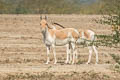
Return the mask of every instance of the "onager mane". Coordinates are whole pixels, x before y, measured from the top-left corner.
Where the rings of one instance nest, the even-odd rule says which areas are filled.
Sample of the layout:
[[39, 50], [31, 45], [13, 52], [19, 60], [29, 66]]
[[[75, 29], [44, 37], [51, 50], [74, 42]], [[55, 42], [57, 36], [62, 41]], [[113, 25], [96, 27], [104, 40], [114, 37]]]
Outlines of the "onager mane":
[[49, 29], [54, 29], [52, 28], [47, 24], [46, 24]]

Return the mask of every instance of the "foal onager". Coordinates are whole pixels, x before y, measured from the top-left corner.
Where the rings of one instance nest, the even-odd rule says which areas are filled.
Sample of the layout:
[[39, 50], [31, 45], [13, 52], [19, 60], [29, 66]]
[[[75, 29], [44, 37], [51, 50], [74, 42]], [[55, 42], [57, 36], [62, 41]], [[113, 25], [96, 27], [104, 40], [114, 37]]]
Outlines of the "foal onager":
[[[87, 44], [89, 51], [89, 55], [88, 62], [85, 64], [89, 64], [91, 60], [93, 50], [95, 52], [96, 56], [96, 65], [98, 62], [98, 52], [95, 45], [94, 46], [95, 34], [92, 30], [86, 29], [88, 30], [78, 29], [80, 37], [80, 39], [78, 39], [77, 43], [84, 43], [84, 41], [86, 45]], [[91, 44], [92, 43], [94, 44]], [[77, 55], [77, 54], [76, 53], [76, 55]], [[74, 60], [73, 59], [73, 61], [74, 61]]]
[[56, 55], [55, 46], [66, 46], [67, 48], [67, 58], [66, 63], [68, 63], [69, 59], [68, 55], [70, 51], [69, 52], [70, 44], [72, 46], [73, 50], [74, 51], [76, 44], [75, 46], [77, 39], [78, 41], [79, 35], [79, 33], [76, 29], [72, 28], [66, 28], [58, 30], [56, 29], [50, 28], [50, 27], [46, 20], [47, 20], [45, 16], [45, 18], [40, 17], [41, 21], [40, 20], [40, 25], [42, 30], [43, 40], [46, 46], [47, 50], [47, 60], [46, 64], [48, 64], [50, 62], [49, 57], [50, 51], [50, 47], [52, 47], [53, 48], [54, 58], [55, 59], [54, 64], [58, 63], [57, 62]]

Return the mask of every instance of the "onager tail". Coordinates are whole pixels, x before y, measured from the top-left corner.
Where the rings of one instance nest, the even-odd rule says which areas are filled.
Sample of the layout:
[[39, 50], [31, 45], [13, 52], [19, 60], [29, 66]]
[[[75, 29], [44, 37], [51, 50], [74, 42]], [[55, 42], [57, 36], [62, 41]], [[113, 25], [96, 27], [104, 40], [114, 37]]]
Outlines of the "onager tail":
[[54, 22], [53, 24], [57, 25], [63, 28], [66, 28], [64, 26], [58, 23]]

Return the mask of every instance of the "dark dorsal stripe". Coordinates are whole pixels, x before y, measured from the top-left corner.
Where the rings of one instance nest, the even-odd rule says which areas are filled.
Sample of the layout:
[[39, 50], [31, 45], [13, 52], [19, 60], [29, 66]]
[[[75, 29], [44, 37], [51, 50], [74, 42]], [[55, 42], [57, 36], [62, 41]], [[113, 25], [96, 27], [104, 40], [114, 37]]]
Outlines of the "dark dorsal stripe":
[[57, 25], [63, 28], [65, 28], [65, 27], [58, 23], [54, 22], [53, 24]]

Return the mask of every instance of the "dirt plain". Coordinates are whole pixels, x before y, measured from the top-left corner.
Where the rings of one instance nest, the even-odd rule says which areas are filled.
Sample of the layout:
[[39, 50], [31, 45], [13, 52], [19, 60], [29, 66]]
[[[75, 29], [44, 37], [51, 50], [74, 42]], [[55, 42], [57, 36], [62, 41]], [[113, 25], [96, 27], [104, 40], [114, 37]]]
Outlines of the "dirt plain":
[[[88, 56], [89, 55], [87, 47], [83, 48], [78, 49], [78, 60], [77, 64], [71, 65], [73, 64], [66, 64], [64, 63], [66, 58], [66, 52], [65, 47], [56, 47], [56, 50], [58, 62], [55, 66], [53, 63], [54, 63], [53, 54], [51, 50], [50, 58], [51, 62], [47, 65], [45, 64], [46, 60], [46, 49], [44, 44], [43, 44], [41, 32], [40, 23], [40, 15], [0, 15], [0, 80], [120, 80], [120, 72], [116, 70], [114, 66], [117, 64], [116, 62], [110, 54], [120, 55], [119, 53], [120, 53], [118, 49], [105, 47], [99, 47], [97, 48], [99, 52], [99, 64], [95, 65], [95, 55], [93, 52], [92, 60], [90, 64], [89, 65], [85, 64], [87, 62]], [[48, 21], [52, 21], [57, 22], [65, 26], [66, 27], [72, 27], [77, 29], [81, 28], [82, 29], [89, 29], [93, 30], [96, 34], [111, 34], [111, 30], [110, 26], [106, 25], [97, 24], [94, 20], [95, 19], [100, 19], [101, 16], [99, 15], [58, 15], [50, 14], [52, 15], [47, 15], [48, 17]]]

